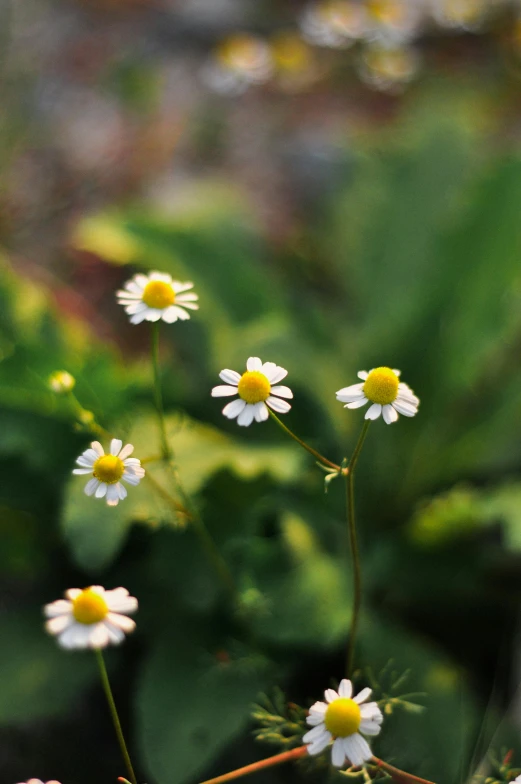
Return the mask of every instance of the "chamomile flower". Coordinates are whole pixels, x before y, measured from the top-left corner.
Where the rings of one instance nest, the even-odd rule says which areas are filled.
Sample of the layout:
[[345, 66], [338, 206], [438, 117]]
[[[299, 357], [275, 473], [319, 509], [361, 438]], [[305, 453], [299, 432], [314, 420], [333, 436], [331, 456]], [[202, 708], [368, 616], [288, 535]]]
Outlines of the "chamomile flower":
[[120, 587], [113, 590], [106, 590], [102, 587], [94, 585], [84, 589], [73, 588], [66, 591], [64, 598], [44, 606], [44, 614], [48, 619], [45, 624], [47, 632], [58, 637], [57, 641], [60, 646], [67, 649], [102, 648], [110, 644], [120, 644], [126, 635], [135, 629], [135, 622], [127, 616], [137, 610], [138, 604], [137, 599], [129, 595], [127, 589]]
[[383, 716], [376, 702], [365, 703], [372, 693], [371, 688], [365, 688], [356, 696], [352, 696], [352, 682], [344, 678], [340, 684], [338, 693], [332, 689], [326, 689], [325, 694], [326, 702], [316, 702], [310, 709], [307, 722], [312, 728], [303, 737], [303, 742], [309, 744], [306, 749], [311, 756], [321, 753], [332, 741], [331, 759], [334, 766], [339, 768], [344, 765], [346, 758], [351, 766], [360, 766], [372, 757], [371, 749], [362, 734], [372, 736], [379, 735]]
[[84, 490], [85, 494], [89, 496], [95, 495], [96, 499], [106, 497], [106, 503], [110, 506], [115, 506], [127, 496], [127, 491], [120, 480], [134, 486], [138, 485], [145, 474], [139, 459], [130, 457], [134, 449], [133, 445], [127, 444], [122, 449], [122, 441], [118, 439], [112, 439], [109, 454], [105, 453], [100, 443], [96, 441], [92, 442], [90, 448], [86, 450], [77, 458], [76, 462], [79, 467], [73, 470], [72, 474], [83, 475], [91, 474], [92, 478], [87, 483]]
[[260, 85], [268, 81], [273, 71], [273, 62], [270, 48], [266, 41], [254, 35], [247, 33], [235, 33], [222, 40], [202, 69], [202, 78], [209, 88], [224, 95], [238, 95], [244, 92], [252, 85]]
[[138, 324], [145, 320], [155, 322], [161, 319], [167, 323], [172, 323], [178, 320], [187, 320], [191, 317], [187, 310], [196, 310], [200, 307], [197, 303], [198, 296], [189, 290], [193, 288], [193, 282], [180, 282], [175, 280], [168, 274], [153, 271], [149, 275], [137, 274], [124, 284], [124, 289], [117, 291], [118, 304], [122, 304], [130, 318], [131, 324]]
[[311, 43], [320, 46], [335, 48], [347, 48], [365, 35], [367, 27], [365, 9], [357, 2], [350, 0], [323, 0], [307, 7], [303, 12], [300, 23], [303, 36]]
[[222, 413], [229, 419], [237, 418], [238, 425], [249, 426], [255, 419], [258, 423], [267, 420], [269, 415], [267, 406], [277, 413], [287, 413], [291, 407], [287, 401], [281, 398], [293, 399], [293, 393], [288, 387], [277, 384], [287, 376], [288, 371], [272, 362], [263, 362], [257, 357], [250, 357], [247, 361], [247, 370], [242, 375], [235, 371], [226, 368], [218, 375], [227, 384], [214, 387], [211, 394], [215, 397], [238, 395], [239, 397], [225, 406]]
[[363, 382], [339, 390], [336, 394], [337, 399], [347, 404], [343, 407], [352, 409], [359, 408], [369, 402], [373, 403], [366, 412], [365, 419], [375, 420], [382, 414], [385, 423], [390, 424], [398, 420], [399, 413], [409, 417], [415, 416], [420, 402], [407, 385], [399, 380], [400, 371], [386, 367], [379, 367], [368, 372], [360, 371], [357, 375]]
[[[20, 783], [21, 784], [44, 784], [44, 782], [39, 779], [32, 778], [26, 782]], [[56, 780], [52, 780], [47, 782], [47, 784], [61, 784]]]
[[390, 45], [374, 44], [367, 47], [361, 56], [358, 68], [362, 80], [372, 87], [382, 91], [397, 93], [403, 90], [418, 74], [420, 67], [420, 59], [418, 53], [413, 47], [406, 45]]

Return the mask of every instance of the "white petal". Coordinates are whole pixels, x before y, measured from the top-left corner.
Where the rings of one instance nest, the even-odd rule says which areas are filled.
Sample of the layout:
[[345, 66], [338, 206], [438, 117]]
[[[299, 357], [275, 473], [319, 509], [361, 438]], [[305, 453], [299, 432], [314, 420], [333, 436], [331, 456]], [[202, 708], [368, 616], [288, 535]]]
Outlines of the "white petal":
[[111, 623], [106, 619], [103, 624], [108, 636], [108, 642], [111, 644], [118, 644], [122, 642], [125, 637], [125, 633], [117, 626]]
[[69, 649], [79, 648], [79, 649], [88, 647], [89, 642], [90, 626], [84, 625], [76, 622], [68, 626], [57, 638], [59, 646]]
[[126, 633], [130, 633], [134, 630], [136, 625], [135, 621], [125, 615], [116, 613], [109, 612], [107, 616], [107, 620], [111, 622], [115, 626], [116, 626]]
[[97, 441], [93, 441], [91, 444], [92, 449], [96, 452], [98, 456], [102, 456], [105, 454], [102, 445]]
[[122, 441], [119, 439], [115, 439], [115, 438], [111, 440], [110, 449], [110, 453], [114, 456], [118, 456], [120, 451], [122, 447]]
[[382, 406], [379, 404], [373, 404], [367, 411], [365, 415], [365, 419], [374, 420], [378, 418], [381, 414], [382, 410]]
[[227, 384], [234, 385], [236, 388], [242, 376], [237, 372], [233, 370], [229, 369], [224, 369], [219, 373], [219, 377]]
[[325, 692], [325, 698], [328, 703], [331, 703], [336, 700], [340, 698], [338, 694], [335, 690], [331, 689], [327, 689]]
[[373, 736], [378, 735], [381, 729], [381, 725], [378, 723], [363, 719], [360, 724], [360, 732], [366, 735]]
[[352, 409], [356, 409], [362, 407], [368, 403], [368, 399], [364, 396], [358, 400], [348, 403], [344, 406], [345, 408]]
[[176, 302], [184, 304], [183, 306], [187, 303], [192, 303], [197, 302], [199, 298], [198, 295], [193, 292], [187, 293], [182, 293], [176, 296]]
[[243, 426], [249, 426], [253, 421], [255, 413], [255, 406], [251, 404], [246, 404], [244, 408], [238, 416], [237, 421], [238, 425]]
[[369, 703], [365, 703], [360, 706], [361, 715], [362, 719], [378, 723], [383, 723], [383, 715], [377, 703], [375, 702], [371, 702]]
[[337, 738], [334, 742], [332, 747], [331, 758], [333, 766], [339, 768], [343, 766], [345, 759], [345, 752], [344, 747], [343, 738]]
[[266, 421], [269, 416], [269, 412], [267, 407], [264, 402], [259, 402], [254, 404], [255, 412], [254, 416], [256, 421], [259, 422]]
[[129, 484], [129, 485], [136, 486], [140, 483], [142, 477], [138, 476], [134, 472], [126, 471], [122, 475], [122, 480]]
[[[366, 740], [359, 734], [356, 733], [346, 740], [351, 741], [351, 749], [356, 749], [357, 762], [356, 764], [361, 765], [372, 758], [372, 752]], [[350, 760], [355, 764], [353, 759]]]
[[361, 379], [365, 381], [369, 375], [367, 371], [359, 371], [357, 374], [357, 376]]
[[223, 415], [230, 419], [234, 419], [242, 412], [246, 405], [246, 402], [240, 398], [239, 398], [226, 405], [222, 411]]
[[343, 744], [345, 753], [350, 764], [350, 766], [358, 766], [363, 764], [363, 759], [361, 756], [355, 739], [356, 735], [352, 735], [343, 739]]
[[65, 595], [68, 599], [72, 601], [78, 597], [82, 592], [82, 589], [76, 588], [72, 588], [65, 591]]
[[131, 315], [142, 312], [146, 310], [148, 306], [143, 302], [139, 300], [137, 301], [128, 303], [120, 299], [118, 304], [125, 304], [125, 310], [128, 315]]
[[246, 364], [247, 370], [251, 372], [254, 371], [261, 371], [262, 367], [262, 363], [259, 357], [249, 357]]
[[319, 715], [323, 717], [328, 707], [326, 703], [322, 701], [317, 701], [310, 707], [309, 712], [311, 714]]
[[149, 275], [149, 280], [153, 281], [156, 280], [164, 282], [169, 284], [172, 283], [172, 276], [167, 273], [162, 273], [158, 271], [152, 271]]
[[97, 649], [105, 647], [109, 644], [110, 636], [108, 631], [104, 623], [100, 621], [100, 623], [92, 625], [88, 640], [88, 647]]
[[271, 362], [268, 362], [263, 365], [262, 371], [266, 376], [271, 384], [276, 384], [285, 378], [288, 374], [287, 370]]
[[92, 474], [93, 468], [91, 467], [89, 468], [81, 468], [75, 469], [71, 472], [75, 475], [81, 475]]
[[237, 386], [220, 385], [213, 388], [211, 392], [212, 397], [216, 397], [229, 396], [238, 394]]
[[92, 470], [95, 461], [85, 457], [82, 455], [76, 459], [76, 464], [83, 467], [87, 467]]
[[150, 308], [149, 310], [148, 306], [146, 310], [131, 316], [130, 321], [131, 323], [136, 325], [144, 321], [145, 320], [151, 320], [147, 318], [150, 311]]
[[412, 417], [416, 415], [418, 410], [416, 407], [409, 403], [404, 402], [397, 399], [392, 404], [396, 411], [403, 415], [408, 417]]
[[322, 752], [328, 745], [332, 739], [331, 733], [329, 731], [325, 730], [322, 736], [306, 747], [309, 755], [316, 755]]
[[354, 701], [358, 704], [360, 704], [364, 702], [370, 697], [372, 693], [372, 689], [368, 687], [362, 689], [357, 695], [353, 697]]
[[400, 377], [401, 373], [401, 371], [397, 369], [393, 369], [392, 371], [396, 376]]
[[88, 460], [91, 465], [97, 460], [100, 455], [93, 448], [89, 448], [83, 452], [81, 457], [86, 459], [87, 460]]
[[271, 394], [279, 396], [284, 398], [293, 399], [293, 393], [291, 389], [286, 386], [271, 386]]
[[284, 400], [270, 395], [266, 401], [267, 405], [271, 407], [275, 411], [278, 413], [287, 413], [291, 409], [291, 405]]
[[123, 448], [119, 454], [119, 456], [120, 460], [124, 461], [131, 455], [134, 450], [134, 446], [131, 444], [126, 444]]
[[72, 607], [71, 602], [63, 599], [60, 599], [44, 606], [44, 613], [46, 617], [51, 618], [59, 616], [66, 614], [70, 614]]
[[107, 491], [108, 487], [106, 483], [100, 482], [95, 492], [95, 497], [97, 498], [101, 498], [105, 496]]
[[323, 724], [324, 720], [324, 716], [322, 715], [308, 714], [307, 718], [306, 716], [306, 721], [309, 726], [314, 727], [318, 726], [319, 724]]
[[176, 294], [186, 291], [190, 289], [194, 286], [193, 282], [184, 282], [184, 283], [174, 280], [172, 282], [172, 286]]
[[119, 489], [117, 483], [108, 486], [106, 494], [106, 501], [109, 506], [116, 506], [119, 501]]
[[312, 743], [323, 736], [324, 732], [327, 731], [323, 723], [323, 721], [319, 726], [315, 726], [314, 728], [306, 732], [302, 739], [304, 743]]
[[88, 496], [92, 496], [97, 490], [100, 484], [99, 480], [97, 478], [93, 477], [86, 485], [84, 489], [84, 493]]
[[141, 273], [139, 273], [134, 276], [133, 280], [142, 290], [147, 286], [151, 279], [150, 277], [145, 275]]
[[124, 500], [127, 496], [128, 494], [126, 489], [123, 484], [122, 485], [119, 481], [116, 486], [118, 489], [119, 498], [120, 500]]
[[74, 617], [70, 613], [66, 615], [62, 615], [52, 618], [46, 622], [45, 627], [47, 631], [51, 634], [58, 634], [63, 632], [70, 624], [74, 622]]
[[[184, 302], [183, 295], [178, 299], [178, 303], [180, 307], [195, 311], [200, 309], [199, 308], [199, 304], [196, 303], [189, 300]], [[192, 295], [186, 295], [188, 297]], [[187, 315], [187, 318], [189, 318], [189, 315]]]
[[[146, 314], [146, 320], [151, 322], [155, 322], [159, 321], [162, 317], [163, 313], [162, 309], [149, 308]], [[136, 314], [139, 315], [141, 314]]]
[[388, 404], [383, 406], [382, 410], [382, 414], [384, 421], [388, 424], [395, 422], [399, 419], [398, 414], [392, 405]]
[[339, 693], [340, 697], [345, 698], [351, 698], [352, 694], [352, 684], [350, 680], [346, 679], [342, 679], [339, 686]]
[[360, 398], [360, 396], [364, 394], [363, 391], [364, 384], [355, 384], [341, 389], [336, 392], [336, 398], [343, 402], [351, 402], [355, 400]]
[[167, 323], [173, 323], [178, 320], [189, 320], [190, 316], [184, 309], [176, 305], [173, 305], [162, 311], [162, 316], [163, 320]]

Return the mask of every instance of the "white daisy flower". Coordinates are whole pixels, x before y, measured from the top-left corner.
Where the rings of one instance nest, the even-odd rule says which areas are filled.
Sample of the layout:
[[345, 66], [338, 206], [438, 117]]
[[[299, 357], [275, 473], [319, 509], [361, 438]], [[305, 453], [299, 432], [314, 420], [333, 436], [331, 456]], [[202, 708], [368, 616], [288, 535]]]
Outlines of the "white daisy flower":
[[105, 454], [102, 445], [97, 441], [92, 442], [90, 448], [86, 450], [77, 458], [76, 462], [79, 468], [74, 469], [72, 473], [78, 475], [92, 474], [92, 478], [87, 483], [84, 490], [86, 495], [98, 498], [106, 497], [106, 501], [109, 506], [115, 506], [127, 496], [127, 489], [120, 483], [120, 479], [131, 485], [137, 486], [146, 473], [139, 459], [130, 457], [134, 449], [133, 444], [127, 444], [122, 449], [122, 440], [112, 438], [110, 446], [110, 453]]
[[124, 289], [116, 292], [118, 303], [123, 305], [133, 324], [139, 324], [144, 320], [154, 322], [161, 319], [169, 324], [179, 320], [188, 320], [190, 316], [187, 310], [196, 310], [200, 307], [197, 303], [198, 296], [188, 290], [193, 288], [193, 282], [182, 283], [172, 279], [171, 275], [158, 272], [153, 272], [148, 275], [138, 274], [124, 284]]
[[376, 420], [381, 414], [386, 423], [390, 424], [398, 420], [399, 413], [411, 418], [416, 415], [420, 401], [413, 393], [407, 384], [399, 381], [401, 371], [384, 367], [379, 367], [368, 372], [360, 371], [357, 375], [363, 382], [339, 390], [336, 394], [337, 399], [345, 403], [345, 408], [354, 409], [363, 406], [368, 402], [372, 403], [365, 415], [365, 419]]
[[263, 84], [270, 78], [273, 72], [273, 60], [269, 45], [262, 39], [247, 33], [236, 33], [222, 40], [202, 69], [202, 77], [207, 86], [216, 92], [227, 95], [238, 95], [247, 90], [249, 86]]
[[77, 588], [70, 589], [65, 592], [66, 599], [61, 599], [44, 606], [44, 614], [49, 619], [45, 624], [47, 632], [57, 636], [58, 644], [65, 649], [103, 648], [110, 644], [120, 644], [126, 635], [135, 629], [135, 622], [127, 616], [137, 610], [138, 604], [137, 599], [131, 596], [125, 588], [120, 587], [113, 590], [106, 590], [100, 586], [95, 585], [82, 590]]
[[367, 21], [365, 8], [357, 2], [350, 0], [321, 0], [323, 1], [307, 7], [301, 17], [300, 24], [303, 36], [312, 44], [333, 48], [347, 48], [364, 36], [367, 30]]
[[371, 736], [379, 735], [383, 716], [376, 702], [362, 704], [370, 697], [372, 690], [366, 687], [357, 695], [352, 697], [352, 682], [344, 678], [340, 684], [338, 693], [332, 689], [326, 689], [325, 694], [326, 702], [317, 702], [311, 706], [306, 722], [313, 728], [303, 736], [303, 742], [309, 744], [306, 749], [310, 755], [318, 755], [333, 741], [331, 754], [332, 764], [339, 768], [343, 766], [346, 758], [351, 766], [360, 766], [372, 758], [372, 752], [367, 742], [360, 733]]
[[[19, 784], [44, 784], [44, 782], [39, 779], [38, 779], [33, 778], [25, 782]], [[47, 784], [59, 784], [61, 783], [56, 780], [52, 780], [47, 782]]]
[[214, 387], [211, 393], [213, 397], [233, 396], [238, 394], [239, 398], [226, 405], [222, 413], [229, 419], [237, 418], [238, 425], [249, 426], [255, 419], [258, 423], [267, 420], [269, 415], [267, 406], [277, 413], [287, 413], [291, 408], [290, 404], [280, 398], [293, 399], [293, 393], [288, 387], [277, 384], [287, 376], [288, 371], [272, 362], [262, 363], [258, 357], [250, 357], [247, 361], [247, 371], [241, 375], [237, 372], [226, 368], [218, 375], [227, 384]]

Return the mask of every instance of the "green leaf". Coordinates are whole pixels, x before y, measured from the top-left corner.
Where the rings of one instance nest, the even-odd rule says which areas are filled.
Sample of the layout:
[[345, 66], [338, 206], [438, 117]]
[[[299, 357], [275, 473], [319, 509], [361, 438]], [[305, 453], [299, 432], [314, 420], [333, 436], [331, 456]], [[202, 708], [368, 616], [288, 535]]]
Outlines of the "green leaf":
[[[159, 462], [146, 463], [146, 469], [153, 481], [146, 478], [136, 487], [128, 487], [128, 497], [115, 507], [108, 507], [105, 502], [85, 496], [83, 490], [88, 477], [72, 477], [68, 485], [62, 516], [62, 527], [76, 562], [88, 571], [104, 569], [116, 555], [123, 543], [130, 525], [134, 523], [145, 523], [154, 527], [163, 523], [176, 523], [176, 513], [170, 501], [156, 489], [158, 484], [168, 495], [175, 496], [175, 487], [170, 471]], [[210, 426], [172, 416], [167, 419], [167, 432], [174, 449], [182, 485], [189, 495], [196, 495], [212, 476], [223, 469], [227, 469], [239, 478], [246, 481], [266, 473], [280, 483], [288, 482], [298, 475], [302, 459], [300, 452], [291, 445], [282, 447], [251, 445], [238, 441]], [[135, 455], [140, 458], [157, 455], [159, 450], [159, 432], [155, 417], [147, 414], [136, 418], [135, 424], [126, 440], [135, 445]]]
[[138, 738], [149, 773], [154, 780], [180, 784], [198, 777], [209, 763], [246, 727], [253, 701], [266, 686], [268, 675], [265, 661], [248, 654], [218, 647], [211, 651], [183, 624], [169, 636], [157, 644], [147, 661], [137, 695], [138, 727]]
[[91, 681], [96, 672], [93, 656], [83, 652], [66, 652], [59, 649], [55, 641], [45, 634], [42, 614], [36, 611], [0, 615], [0, 638], [6, 642], [0, 648], [0, 679], [2, 686], [0, 693], [0, 724], [11, 725], [61, 714], [69, 709], [81, 697], [81, 692]]

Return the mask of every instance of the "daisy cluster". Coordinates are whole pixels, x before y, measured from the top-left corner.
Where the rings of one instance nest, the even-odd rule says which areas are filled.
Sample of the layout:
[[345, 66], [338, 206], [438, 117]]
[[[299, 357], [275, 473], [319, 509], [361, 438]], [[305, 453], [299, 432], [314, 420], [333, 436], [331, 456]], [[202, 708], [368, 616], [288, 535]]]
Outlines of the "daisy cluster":
[[[64, 649], [98, 649], [121, 643], [127, 634], [134, 631], [135, 623], [130, 617], [138, 608], [138, 601], [123, 587], [108, 590], [98, 584], [83, 588], [70, 588], [63, 597], [45, 606], [46, 629]], [[375, 702], [367, 702], [372, 692], [366, 688], [354, 696], [351, 681], [343, 679], [337, 691], [326, 689], [324, 702], [316, 702], [310, 709], [306, 723], [312, 728], [302, 737], [310, 755], [317, 755], [331, 745], [331, 762], [336, 767], [364, 765], [373, 756], [365, 737], [378, 735], [383, 715]], [[254, 356], [247, 359], [245, 372], [224, 368], [219, 375], [222, 383], [211, 390], [212, 397], [233, 397], [223, 408], [223, 415], [229, 419], [236, 419], [239, 426], [247, 426], [290, 411], [294, 392], [282, 383], [289, 372], [275, 363]], [[192, 282], [181, 282], [164, 273], [153, 272], [149, 275], [137, 274], [117, 292], [117, 299], [135, 325], [144, 321], [172, 323], [190, 318], [190, 312], [199, 308]], [[141, 461], [133, 456], [134, 446], [112, 437], [107, 453], [99, 441], [94, 441], [77, 459], [73, 474], [89, 477], [84, 489], [85, 495], [104, 500], [110, 506], [115, 506], [127, 497], [126, 485], [137, 486], [146, 474]], [[351, 409], [369, 405], [364, 417], [370, 421], [381, 417], [388, 425], [396, 421], [400, 414], [410, 418], [417, 413], [419, 400], [408, 386], [400, 380], [400, 371], [386, 367], [358, 372], [359, 382], [336, 392], [337, 399]], [[49, 385], [58, 394], [71, 391], [75, 380], [65, 371], [59, 371], [50, 378]], [[243, 41], [243, 59], [254, 61], [254, 54]], [[44, 784], [40, 780], [32, 779], [25, 784]]]
[[202, 69], [202, 79], [211, 90], [230, 95], [238, 95], [252, 86], [273, 82], [284, 88], [284, 77], [293, 76], [289, 83], [296, 89], [307, 87], [325, 72], [319, 69], [314, 51], [315, 47], [341, 51], [356, 46], [354, 62], [360, 78], [371, 87], [386, 91], [397, 91], [417, 76], [421, 68], [421, 58], [416, 44], [421, 37], [432, 32], [451, 33], [478, 33], [487, 31], [488, 24], [501, 9], [509, 9], [510, 0], [428, 0], [313, 0], [303, 7], [298, 20], [298, 31], [267, 39], [247, 32], [234, 33], [219, 42]]

